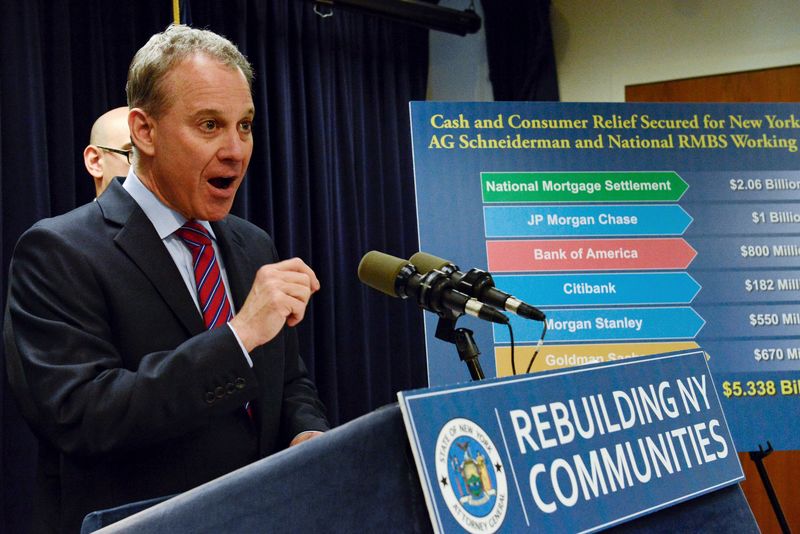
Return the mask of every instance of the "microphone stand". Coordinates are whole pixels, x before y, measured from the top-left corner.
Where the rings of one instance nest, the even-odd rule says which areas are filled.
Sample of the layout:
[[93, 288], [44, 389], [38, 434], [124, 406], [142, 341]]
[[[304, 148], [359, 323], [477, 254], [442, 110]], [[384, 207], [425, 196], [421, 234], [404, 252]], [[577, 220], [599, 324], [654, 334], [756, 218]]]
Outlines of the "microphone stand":
[[485, 376], [478, 360], [480, 353], [473, 336], [473, 331], [465, 328], [455, 328], [456, 323], [459, 315], [449, 312], [445, 315], [440, 315], [435, 334], [435, 337], [446, 342], [455, 344], [461, 360], [464, 361], [468, 368], [473, 381], [483, 380]]

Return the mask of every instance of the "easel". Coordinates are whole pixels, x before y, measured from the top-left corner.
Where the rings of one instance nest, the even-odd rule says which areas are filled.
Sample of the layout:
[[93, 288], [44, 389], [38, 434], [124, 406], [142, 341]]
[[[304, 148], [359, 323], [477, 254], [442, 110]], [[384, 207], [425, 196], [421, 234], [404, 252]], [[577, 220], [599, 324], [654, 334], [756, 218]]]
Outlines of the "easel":
[[784, 534], [792, 534], [785, 517], [763, 462], [763, 459], [773, 452], [773, 448], [769, 440], [767, 442], [767, 447], [766, 451], [760, 444], [758, 451], [753, 451], [749, 452], [749, 457], [755, 464], [762, 482], [766, 491], [768, 497], [781, 529]]

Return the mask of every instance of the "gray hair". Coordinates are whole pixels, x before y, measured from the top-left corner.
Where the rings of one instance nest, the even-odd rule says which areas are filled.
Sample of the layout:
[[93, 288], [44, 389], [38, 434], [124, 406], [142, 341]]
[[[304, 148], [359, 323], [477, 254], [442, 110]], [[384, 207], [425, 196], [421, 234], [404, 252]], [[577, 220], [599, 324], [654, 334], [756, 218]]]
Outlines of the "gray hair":
[[126, 88], [127, 99], [129, 108], [139, 107], [155, 117], [161, 114], [169, 103], [161, 87], [166, 74], [180, 62], [196, 54], [203, 54], [233, 69], [241, 69], [252, 91], [253, 71], [252, 67], [243, 54], [227, 39], [210, 31], [191, 28], [184, 25], [171, 25], [164, 32], [153, 35], [144, 46], [137, 51], [129, 67]]

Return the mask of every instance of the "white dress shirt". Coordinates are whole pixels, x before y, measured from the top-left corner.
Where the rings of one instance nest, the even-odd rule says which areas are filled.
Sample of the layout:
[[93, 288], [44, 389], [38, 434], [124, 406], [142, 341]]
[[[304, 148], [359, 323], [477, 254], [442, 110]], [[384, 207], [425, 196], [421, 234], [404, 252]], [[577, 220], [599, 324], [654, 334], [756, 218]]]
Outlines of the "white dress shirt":
[[[191, 253], [182, 240], [175, 232], [188, 220], [177, 212], [164, 204], [149, 190], [142, 183], [131, 167], [123, 186], [144, 212], [155, 228], [161, 240], [175, 263], [188, 290], [201, 316], [200, 306], [198, 297]], [[235, 314], [234, 306], [226, 271], [213, 230], [209, 222], [197, 220], [209, 233], [225, 287], [226, 294], [231, 307], [231, 311]], [[252, 368], [252, 361], [234, 328], [229, 326], [249, 364]]]

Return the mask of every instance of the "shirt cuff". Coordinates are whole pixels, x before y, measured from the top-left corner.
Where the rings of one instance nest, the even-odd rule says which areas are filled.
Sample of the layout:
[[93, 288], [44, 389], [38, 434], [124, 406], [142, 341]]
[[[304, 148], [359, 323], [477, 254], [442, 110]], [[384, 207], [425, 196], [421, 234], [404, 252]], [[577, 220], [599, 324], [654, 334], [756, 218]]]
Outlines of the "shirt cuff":
[[237, 333], [230, 323], [227, 323], [228, 328], [229, 327], [241, 349], [244, 356], [247, 361], [250, 368], [254, 367], [253, 366], [253, 362], [249, 354], [245, 348], [242, 342]]

